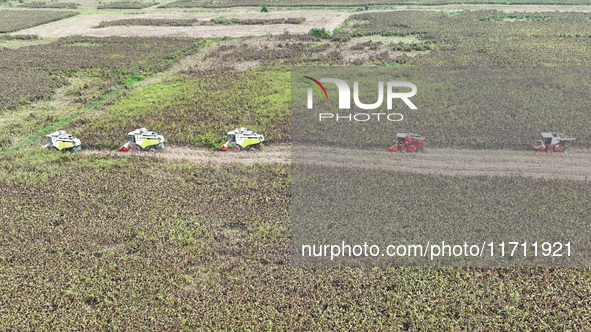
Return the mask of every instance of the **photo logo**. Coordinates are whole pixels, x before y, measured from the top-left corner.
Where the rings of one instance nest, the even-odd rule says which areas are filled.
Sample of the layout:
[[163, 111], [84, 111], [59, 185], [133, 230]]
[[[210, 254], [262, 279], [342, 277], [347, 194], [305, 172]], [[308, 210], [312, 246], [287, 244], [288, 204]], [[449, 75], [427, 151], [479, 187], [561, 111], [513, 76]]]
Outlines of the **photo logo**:
[[[339, 109], [351, 109], [351, 91], [349, 86], [345, 81], [334, 78], [322, 78], [318, 80], [308, 76], [303, 76], [317, 84], [317, 86], [308, 81], [308, 83], [312, 88], [308, 88], [307, 101], [307, 105], [308, 109], [313, 109], [313, 92], [314, 88], [322, 99], [323, 96], [318, 87], [320, 87], [324, 93], [326, 100], [328, 100], [328, 95], [322, 83], [333, 83], [338, 87], [339, 101]], [[417, 92], [417, 88], [415, 84], [408, 82], [390, 81], [386, 83], [386, 89], [387, 109], [392, 109], [393, 99], [400, 99], [411, 109], [416, 110], [417, 108], [410, 100]], [[361, 109], [368, 110], [372, 110], [378, 108], [383, 104], [384, 96], [384, 82], [378, 82], [378, 100], [372, 104], [365, 104], [360, 101], [359, 96], [359, 82], [353, 81], [353, 99], [356, 106]], [[411, 92], [394, 92], [394, 89], [399, 87], [410, 88]]]
[[[386, 86], [386, 105], [388, 110], [392, 109], [393, 99], [400, 99], [412, 110], [419, 109], [410, 100], [417, 92], [417, 87], [414, 83], [398, 81], [378, 82], [378, 97], [376, 102], [371, 104], [366, 104], [361, 102], [359, 96], [359, 81], [353, 81], [353, 101], [358, 108], [364, 110], [374, 110], [382, 106], [384, 101], [384, 86]], [[351, 109], [351, 90], [348, 84], [344, 80], [333, 78], [322, 78], [317, 80], [309, 76], [302, 76], [310, 81], [307, 82], [310, 87], [307, 91], [307, 109], [313, 109], [314, 97], [314, 90], [316, 90], [321, 99], [328, 100], [328, 95], [322, 83], [333, 83], [337, 86], [338, 92], [338, 109], [345, 110]], [[399, 113], [392, 113], [388, 114], [384, 113], [359, 113], [343, 115], [330, 113], [319, 113], [319, 121], [330, 119], [347, 119], [350, 121], [368, 121], [373, 117], [377, 116], [379, 122], [381, 118], [385, 118], [389, 121], [401, 121], [405, 117]], [[410, 88], [409, 92], [399, 92], [400, 88], [406, 89]], [[324, 97], [321, 91], [321, 89], [324, 93]]]
[[[326, 100], [328, 100], [328, 96], [326, 91], [323, 85], [317, 80], [311, 77], [307, 76], [303, 76], [303, 77], [308, 79], [317, 84], [317, 86], [311, 83], [312, 82], [307, 82], [309, 85], [317, 91], [321, 99], [322, 97], [322, 93], [321, 93], [319, 88], [317, 87], [320, 87], [324, 93]], [[310, 103], [311, 98], [312, 90], [310, 87], [308, 90], [308, 102]]]

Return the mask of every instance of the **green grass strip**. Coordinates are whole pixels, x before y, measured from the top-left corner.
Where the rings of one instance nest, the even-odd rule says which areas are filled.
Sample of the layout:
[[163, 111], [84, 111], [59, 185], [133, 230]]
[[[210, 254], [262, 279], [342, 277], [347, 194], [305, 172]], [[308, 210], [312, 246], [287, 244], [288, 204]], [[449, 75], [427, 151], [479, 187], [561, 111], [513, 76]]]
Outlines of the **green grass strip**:
[[17, 151], [26, 146], [30, 145], [35, 142], [38, 142], [40, 138], [50, 133], [59, 129], [79, 116], [94, 108], [101, 103], [105, 101], [118, 93], [122, 89], [117, 89], [112, 91], [98, 99], [92, 102], [82, 109], [73, 112], [69, 115], [59, 120], [55, 123], [42, 129], [39, 131], [29, 136], [22, 141], [11, 148], [6, 149], [0, 152], [0, 155], [2, 155], [9, 151]]
[[[82, 109], [73, 112], [69, 115], [61, 119], [55, 123], [42, 129], [36, 133], [32, 134], [19, 143], [11, 147], [0, 151], [0, 156], [1, 156], [10, 151], [17, 151], [27, 146], [39, 141], [40, 138], [48, 134], [61, 128], [65, 125], [88, 111], [93, 109], [98, 105], [109, 99], [123, 89], [127, 89], [136, 85], [145, 79], [144, 76], [133, 74], [125, 83], [124, 81], [122, 88], [116, 89], [96, 100], [92, 102]], [[172, 57], [157, 65], [155, 69], [174, 61], [185, 55], [186, 50], [175, 53]], [[207, 39], [203, 39], [192, 47], [198, 50], [211, 43], [212, 41]]]

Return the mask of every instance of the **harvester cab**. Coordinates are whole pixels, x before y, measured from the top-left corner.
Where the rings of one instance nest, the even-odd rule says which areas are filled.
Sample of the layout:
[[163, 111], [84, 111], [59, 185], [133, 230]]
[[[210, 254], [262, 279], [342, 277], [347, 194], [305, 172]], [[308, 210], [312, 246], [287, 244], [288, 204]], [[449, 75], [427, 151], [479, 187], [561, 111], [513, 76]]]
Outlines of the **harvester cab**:
[[566, 152], [568, 147], [574, 143], [576, 139], [574, 138], [568, 137], [560, 133], [554, 132], [541, 132], [542, 139], [535, 142], [533, 149], [536, 151], [549, 152], [549, 151], [560, 152]]
[[162, 135], [159, 135], [155, 132], [149, 131], [145, 128], [141, 128], [134, 131], [128, 133], [129, 141], [124, 145], [117, 150], [125, 152], [131, 149], [135, 152], [148, 151], [154, 153], [156, 149], [165, 149], [165, 143], [167, 143]]
[[426, 139], [420, 135], [415, 134], [411, 133], [397, 133], [396, 137], [397, 139], [397, 144], [387, 149], [389, 151], [412, 152], [417, 152], [422, 151], [426, 144]]
[[65, 132], [64, 130], [60, 130], [46, 135], [47, 141], [48, 143], [42, 147], [47, 149], [51, 149], [64, 152], [72, 152], [81, 150], [81, 141], [72, 135]]
[[225, 144], [220, 147], [220, 150], [225, 151], [231, 149], [235, 152], [246, 150], [251, 152], [255, 152], [255, 149], [260, 149], [260, 144], [265, 140], [263, 135], [257, 133], [253, 131], [250, 131], [243, 127], [241, 127], [227, 133], [229, 139]]

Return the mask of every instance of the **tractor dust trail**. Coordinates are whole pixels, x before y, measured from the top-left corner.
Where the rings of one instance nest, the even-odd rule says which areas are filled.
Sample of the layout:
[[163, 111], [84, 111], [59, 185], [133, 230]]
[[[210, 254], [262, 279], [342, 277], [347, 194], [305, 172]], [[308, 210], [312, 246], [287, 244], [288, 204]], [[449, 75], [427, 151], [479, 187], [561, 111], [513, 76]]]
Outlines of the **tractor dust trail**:
[[[335, 167], [345, 167], [386, 171], [401, 171], [458, 176], [475, 176], [479, 175], [500, 176], [526, 176], [550, 179], [565, 179], [583, 181], [591, 181], [591, 150], [574, 147], [567, 153], [548, 153], [529, 151], [487, 150], [437, 149], [430, 148], [424, 153], [408, 153], [390, 152], [383, 150], [361, 150], [341, 148], [309, 146], [304, 148], [298, 148], [293, 157], [298, 161], [308, 165], [315, 165]], [[256, 153], [242, 152], [237, 153], [229, 151], [223, 152], [192, 148], [168, 147], [164, 150], [159, 150], [153, 155], [141, 152], [138, 156], [196, 163], [226, 164], [231, 163], [256, 163], [261, 162], [291, 164], [292, 153], [290, 145], [271, 145]], [[111, 155], [121, 157], [134, 157], [135, 153], [108, 152], [96, 150], [82, 152], [88, 154]]]

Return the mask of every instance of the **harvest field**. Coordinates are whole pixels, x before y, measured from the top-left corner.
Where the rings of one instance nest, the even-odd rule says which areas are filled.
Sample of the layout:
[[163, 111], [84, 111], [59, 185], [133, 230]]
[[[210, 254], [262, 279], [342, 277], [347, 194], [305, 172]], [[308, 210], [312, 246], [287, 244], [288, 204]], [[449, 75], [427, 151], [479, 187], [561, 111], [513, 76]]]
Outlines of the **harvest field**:
[[[431, 146], [478, 149], [528, 149], [544, 128], [572, 132], [579, 140], [579, 147], [589, 147], [591, 122], [586, 113], [579, 111], [588, 107], [586, 99], [576, 98], [591, 91], [587, 83], [588, 71], [576, 68], [591, 61], [591, 49], [584, 36], [590, 35], [588, 14], [562, 13], [527, 14], [523, 17], [544, 17], [548, 19], [509, 23], [499, 23], [493, 19], [505, 14], [494, 11], [465, 12], [450, 17], [437, 12], [409, 11], [403, 13], [395, 12], [352, 15], [337, 34], [324, 38], [283, 34], [264, 38], [216, 41], [194, 67], [147, 86], [142, 90], [132, 92], [104, 112], [87, 114], [95, 120], [83, 117], [77, 122], [85, 122], [84, 131], [75, 122], [68, 128], [79, 134], [93, 147], [116, 148], [120, 131], [125, 133], [142, 121], [162, 131], [172, 132], [170, 142], [199, 147], [215, 147], [223, 143], [223, 137], [215, 137], [225, 124], [238, 125], [246, 120], [245, 114], [262, 111], [274, 115], [267, 117], [255, 116], [250, 126], [265, 133], [274, 142], [286, 142], [291, 136], [287, 118], [289, 100], [280, 96], [289, 89], [289, 65], [393, 66], [401, 76], [412, 75], [417, 82], [429, 82], [438, 71], [427, 68], [421, 71], [416, 66], [459, 66], [480, 64], [506, 67], [506, 76], [499, 72], [483, 92], [481, 82], [465, 75], [478, 76], [472, 72], [453, 74], [441, 73], [454, 87], [464, 89], [466, 95], [474, 97], [468, 100], [447, 100], [429, 111], [408, 114], [408, 121], [398, 126], [400, 131], [421, 132], [432, 139]], [[537, 93], [538, 99], [530, 100], [519, 94], [503, 95], [494, 82], [509, 80], [506, 84], [519, 88], [527, 81], [526, 91], [533, 94], [548, 82], [552, 86], [567, 85], [574, 81], [581, 83], [565, 92]], [[389, 144], [390, 130], [387, 126], [382, 133], [368, 138], [363, 146], [375, 148]], [[539, 75], [531, 78], [524, 71], [510, 69], [516, 66], [541, 66]], [[170, 94], [169, 103], [160, 102], [160, 97], [151, 98], [157, 91]], [[495, 93], [495, 103], [484, 107], [479, 102], [485, 95], [490, 99]], [[420, 98], [433, 99], [441, 92], [439, 88], [432, 94], [428, 91]], [[175, 122], [161, 121], [161, 115], [175, 114]], [[180, 121], [197, 115], [207, 121]], [[506, 49], [502, 47], [502, 36], [511, 36]], [[102, 143], [96, 142], [97, 137], [89, 133], [102, 131]], [[346, 134], [335, 138], [335, 143], [343, 144]], [[570, 108], [556, 112], [568, 99]], [[400, 23], [392, 28], [386, 24], [390, 19]], [[122, 112], [137, 114], [121, 120]], [[245, 88], [254, 92], [246, 96], [241, 93]], [[487, 124], [486, 131], [481, 128], [482, 122]], [[443, 24], [449, 29], [438, 29]]]
[[246, 19], [228, 18], [221, 16], [210, 20], [200, 21], [196, 19], [127, 19], [111, 21], [104, 21], [95, 27], [99, 28], [111, 26], [187, 26], [210, 25], [257, 25], [280, 24], [300, 24], [305, 21], [305, 17], [291, 18], [265, 19]]
[[[23, 120], [22, 115], [31, 102], [50, 99], [57, 88], [64, 86], [68, 88], [67, 96], [70, 101], [77, 103], [86, 103], [123, 85], [142, 79], [145, 75], [166, 69], [172, 59], [195, 50], [199, 41], [192, 39], [152, 39], [106, 38], [101, 39], [81, 37], [71, 37], [47, 44], [0, 50], [0, 55], [3, 60], [0, 64], [0, 74], [7, 79], [0, 81], [0, 107], [5, 109], [3, 130], [0, 134], [0, 148], [12, 145], [33, 132], [56, 122], [67, 114], [68, 109], [64, 110], [64, 104], [55, 105], [30, 113]], [[79, 83], [67, 85], [69, 81]]]
[[101, 2], [97, 5], [97, 9], [141, 9], [153, 6], [158, 5], [158, 2], [152, 2], [132, 1], [116, 1], [112, 2], [104, 2], [106, 3]]
[[76, 12], [68, 11], [50, 11], [16, 10], [12, 10], [10, 11], [0, 11], [0, 33], [5, 33], [12, 32], [59, 20], [76, 15]]
[[425, 40], [432, 41], [441, 47], [438, 52], [408, 61], [412, 65], [424, 65], [448, 66], [453, 65], [482, 66], [586, 66], [589, 62], [591, 54], [586, 38], [591, 35], [589, 13], [563, 13], [555, 12], [510, 14], [498, 11], [472, 11], [448, 13], [422, 11], [418, 12], [365, 13], [349, 17], [347, 25], [352, 36], [390, 36], [413, 35]]
[[[311, 0], [297, 0], [293, 1], [283, 0], [275, 0], [267, 4], [278, 7], [299, 7], [303, 6], [324, 7], [332, 8], [337, 7], [347, 7], [358, 8], [359, 11], [368, 10], [370, 5], [373, 8], [382, 8], [390, 6], [403, 5], [435, 5], [458, 4], [500, 4], [509, 5], [514, 4], [567, 5], [573, 6], [578, 5], [589, 5], [591, 2], [584, 0], [543, 0], [525, 1], [515, 0], [511, 1], [501, 0], [472, 0], [468, 1], [462, 0], [395, 0], [391, 1], [379, 0], [370, 0], [366, 1], [352, 0], [323, 0], [319, 1]], [[226, 0], [216, 1], [210, 0], [206, 1], [184, 0], [179, 0], [160, 6], [162, 8], [173, 8], [177, 7], [184, 8], [202, 7], [209, 8], [237, 7], [250, 6], [260, 6], [261, 2], [257, 0]]]
[[[294, 135], [290, 108], [293, 66], [367, 66], [393, 69], [406, 75], [441, 66], [542, 67], [547, 69], [545, 83], [528, 87], [536, 91], [567, 82], [571, 88], [561, 98], [572, 100], [571, 108], [552, 112], [552, 95], [511, 106], [522, 97], [518, 92], [506, 99], [499, 97], [487, 116], [451, 101], [427, 115], [418, 114], [389, 134], [369, 138], [358, 151], [335, 138], [331, 147], [310, 146], [307, 162], [347, 173], [370, 168], [384, 173], [381, 184], [409, 197], [392, 210], [377, 211], [412, 224], [417, 219], [445, 225], [479, 220], [493, 226], [498, 220], [582, 223], [589, 219], [591, 124], [587, 113], [581, 112], [588, 75], [569, 66], [587, 66], [591, 59], [591, 2], [535, 0], [517, 13], [506, 1], [475, 1], [471, 3], [503, 4], [503, 10], [464, 10], [457, 1], [421, 0], [398, 11], [388, 8], [405, 3], [343, 0], [273, 2], [263, 14], [260, 3], [249, 0], [131, 2], [82, 0], [77, 16], [72, 10], [0, 8], [0, 28], [0, 87], [0, 330], [369, 330], [591, 330], [591, 271], [587, 268], [300, 268], [293, 266], [291, 220], [293, 173], [290, 144]], [[168, 147], [154, 155], [117, 152], [128, 132], [143, 126], [165, 135]], [[242, 125], [266, 135], [262, 150], [254, 154], [215, 151], [227, 139], [225, 132]], [[560, 130], [579, 139], [568, 154], [530, 152], [533, 140], [544, 130]], [[423, 154], [395, 154], [383, 151], [394, 143], [394, 131], [417, 131], [428, 135], [428, 147]], [[82, 152], [65, 154], [40, 149], [46, 133], [63, 128], [82, 140]], [[485, 93], [472, 84], [465, 104]], [[562, 66], [572, 71], [570, 76], [551, 75]], [[446, 107], [455, 110], [455, 121], [446, 121]], [[23, 7], [46, 7], [26, 0]]]
[[[257, 10], [241, 12], [232, 10], [195, 12], [180, 10], [158, 10], [150, 8], [139, 12], [114, 12], [100, 11], [95, 14], [87, 14], [69, 18], [64, 23], [57, 22], [24, 30], [20, 34], [37, 35], [44, 38], [55, 38], [82, 35], [86, 36], [105, 37], [113, 36], [128, 37], [197, 37], [207, 38], [241, 37], [283, 34], [287, 31], [295, 34], [306, 34], [310, 29], [322, 26], [331, 31], [338, 27], [352, 12], [338, 11], [330, 14], [309, 10], [304, 10], [262, 13]], [[139, 23], [148, 25], [137, 25]]]
[[[263, 328], [289, 330], [338, 329], [343, 326], [388, 330], [392, 328], [418, 330], [469, 326], [474, 329], [530, 328], [535, 330], [560, 325], [566, 328], [588, 327], [588, 321], [581, 318], [589, 314], [589, 271], [585, 269], [304, 269], [290, 267], [289, 244], [290, 171], [288, 166], [276, 164], [237, 165], [193, 164], [148, 158], [117, 158], [82, 155], [63, 155], [40, 151], [27, 151], [2, 158], [0, 185], [2, 208], [0, 228], [3, 235], [0, 291], [6, 300], [0, 310], [2, 327], [9, 329], [109, 328], [114, 329], [242, 329], [255, 324]], [[399, 184], [438, 183], [442, 195], [458, 185], [473, 187], [474, 196], [470, 204], [487, 204], [491, 194], [481, 190], [480, 178], [467, 177], [459, 181], [445, 176], [413, 176], [414, 180]], [[512, 190], [536, 192], [539, 188], [588, 192], [584, 182], [494, 180], [488, 186], [498, 186], [495, 192]], [[70, 172], [75, 172], [79, 180], [71, 181]], [[583, 196], [571, 204], [585, 204]], [[59, 186], [59, 196], [53, 192]]]

